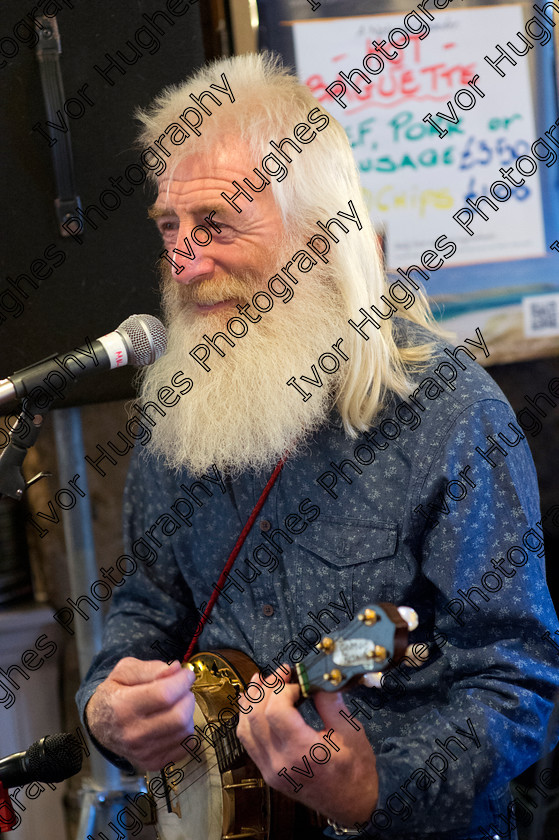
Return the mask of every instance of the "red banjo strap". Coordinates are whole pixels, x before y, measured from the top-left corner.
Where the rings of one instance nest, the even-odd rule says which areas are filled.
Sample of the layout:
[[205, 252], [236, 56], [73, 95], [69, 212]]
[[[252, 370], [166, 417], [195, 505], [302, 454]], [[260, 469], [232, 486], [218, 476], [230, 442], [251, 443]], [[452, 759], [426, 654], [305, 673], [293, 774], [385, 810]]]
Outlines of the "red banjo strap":
[[202, 631], [204, 626], [208, 619], [237, 557], [254, 522], [265, 502], [287, 458], [287, 452], [281, 458], [275, 468], [240, 534], [235, 546], [230, 554], [212, 593], [196, 631], [183, 658], [183, 662], [187, 661], [191, 656], [197, 640]]

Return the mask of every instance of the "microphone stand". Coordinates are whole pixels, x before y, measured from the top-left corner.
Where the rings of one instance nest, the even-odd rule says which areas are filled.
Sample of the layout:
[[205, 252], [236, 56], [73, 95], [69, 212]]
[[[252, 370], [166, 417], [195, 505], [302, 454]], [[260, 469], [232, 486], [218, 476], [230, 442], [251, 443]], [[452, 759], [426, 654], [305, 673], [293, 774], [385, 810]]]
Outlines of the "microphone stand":
[[[80, 484], [86, 495], [78, 499], [74, 509], [61, 511], [70, 577], [72, 598], [75, 602], [83, 592], [88, 592], [92, 582], [98, 577], [89, 491], [86, 474], [83, 470], [85, 456], [80, 408], [57, 409], [53, 414], [58, 466], [60, 475], [74, 475], [80, 471]], [[84, 840], [88, 838], [107, 837], [109, 822], [117, 826], [121, 838], [131, 838], [130, 828], [124, 824], [123, 813], [129, 814], [130, 798], [146, 792], [145, 779], [137, 777], [122, 778], [119, 770], [94, 749], [90, 754], [91, 778], [85, 780], [80, 791], [81, 806], [77, 840]], [[80, 677], [84, 679], [94, 655], [101, 649], [102, 642], [103, 616], [100, 610], [91, 613], [88, 621], [76, 622], [75, 631]], [[143, 825], [139, 837], [137, 827], [133, 825], [137, 840], [146, 836]], [[150, 825], [151, 819], [147, 818], [145, 822], [146, 828]]]
[[[74, 508], [61, 510], [71, 587], [71, 598], [76, 601], [98, 576], [87, 478], [83, 470], [85, 455], [83, 441], [80, 408], [57, 409], [53, 415], [58, 464], [60, 475], [74, 475], [81, 470], [83, 474], [80, 480], [85, 496], [79, 498]], [[136, 799], [138, 793], [146, 793], [145, 779], [138, 777], [123, 779], [119, 770], [94, 749], [90, 754], [91, 778], [85, 779], [80, 791], [81, 804], [77, 840], [108, 836], [103, 833], [111, 820], [118, 824], [120, 838], [131, 838], [130, 829], [124, 823], [123, 813], [130, 814], [130, 798]], [[9, 442], [0, 456], [0, 498], [5, 495], [20, 502], [27, 487], [52, 473], [41, 472], [26, 483], [21, 468], [28, 450], [35, 444], [48, 408], [39, 408], [31, 397], [23, 398], [20, 413], [9, 437]], [[103, 615], [96, 610], [86, 622], [77, 622], [75, 630], [80, 677], [84, 678], [95, 654], [100, 650], [102, 641]], [[11, 830], [17, 821], [7, 793], [0, 783], [0, 833]], [[140, 837], [135, 825], [133, 835], [139, 839], [146, 834], [143, 825]], [[13, 822], [2, 817], [2, 808], [13, 817]], [[141, 820], [147, 828], [152, 823], [149, 817]]]
[[0, 497], [7, 496], [17, 501], [21, 501], [25, 489], [41, 479], [51, 474], [47, 472], [41, 472], [26, 483], [22, 471], [22, 466], [28, 449], [34, 445], [41, 429], [45, 414], [48, 412], [48, 408], [39, 408], [31, 397], [27, 396], [22, 401], [21, 411], [14, 426], [9, 435], [9, 442], [0, 455]]

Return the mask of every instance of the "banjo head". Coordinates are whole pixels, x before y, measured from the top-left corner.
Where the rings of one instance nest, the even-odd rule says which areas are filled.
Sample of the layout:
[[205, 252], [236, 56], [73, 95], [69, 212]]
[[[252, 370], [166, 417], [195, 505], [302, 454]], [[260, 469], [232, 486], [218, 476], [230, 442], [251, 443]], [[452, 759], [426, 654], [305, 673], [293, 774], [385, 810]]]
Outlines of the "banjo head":
[[[168, 784], [171, 813], [161, 792], [157, 792], [156, 813], [159, 840], [220, 840], [227, 838], [245, 838], [249, 840], [267, 840], [270, 836], [270, 792], [256, 767], [239, 743], [235, 733], [238, 714], [235, 698], [242, 692], [256, 668], [252, 660], [236, 651], [224, 651], [195, 654], [183, 667], [189, 667], [196, 672], [196, 680], [192, 688], [196, 701], [194, 716], [194, 733], [199, 742], [182, 763], [174, 762], [168, 774]], [[149, 789], [155, 792], [155, 786], [160, 778], [159, 774], [151, 773], [147, 775]]]
[[[189, 757], [182, 763], [174, 763], [174, 769], [183, 772], [184, 778], [176, 786], [169, 782], [169, 792], [172, 811], [169, 813], [165, 799], [158, 799], [156, 808], [158, 832], [159, 840], [199, 840], [203, 838], [210, 840], [221, 840], [223, 835], [224, 815], [222, 789], [222, 779], [217, 760], [216, 750], [207, 742], [197, 754], [202, 761], [198, 762]], [[207, 722], [201, 710], [196, 703], [194, 714], [194, 724], [203, 729]]]

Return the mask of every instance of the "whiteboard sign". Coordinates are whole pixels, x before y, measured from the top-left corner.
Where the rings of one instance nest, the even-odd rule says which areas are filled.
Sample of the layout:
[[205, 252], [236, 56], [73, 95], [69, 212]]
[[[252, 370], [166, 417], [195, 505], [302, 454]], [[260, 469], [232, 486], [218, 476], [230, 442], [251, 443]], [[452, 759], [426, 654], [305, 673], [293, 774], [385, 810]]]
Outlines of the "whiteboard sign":
[[[482, 204], [489, 221], [476, 217], [471, 237], [451, 217], [471, 199], [487, 194], [492, 181], [502, 178], [498, 169], [510, 167], [518, 155], [530, 153], [531, 143], [537, 138], [527, 56], [516, 58], [516, 68], [504, 61], [505, 79], [484, 61], [484, 55], [497, 59], [496, 42], [504, 43], [523, 29], [522, 8], [516, 5], [439, 12], [425, 37], [414, 36], [394, 61], [385, 59], [385, 69], [368, 84], [354, 76], [362, 92], [348, 91], [345, 110], [325, 90], [339, 75], [363, 66], [363, 57], [375, 50], [371, 41], [385, 39], [392, 28], [402, 26], [402, 14], [294, 22], [293, 35], [298, 74], [320, 102], [344, 127], [354, 151], [371, 217], [376, 225], [384, 226], [387, 236], [387, 265], [393, 267], [416, 263], [422, 251], [433, 246], [434, 239], [445, 232], [459, 246], [453, 264], [468, 264], [545, 256], [546, 250], [539, 170], [494, 211]], [[453, 96], [477, 74], [480, 92], [471, 110], [459, 110]], [[438, 111], [449, 114], [448, 100], [461, 118], [457, 125], [435, 118], [449, 133], [443, 138], [423, 118]]]

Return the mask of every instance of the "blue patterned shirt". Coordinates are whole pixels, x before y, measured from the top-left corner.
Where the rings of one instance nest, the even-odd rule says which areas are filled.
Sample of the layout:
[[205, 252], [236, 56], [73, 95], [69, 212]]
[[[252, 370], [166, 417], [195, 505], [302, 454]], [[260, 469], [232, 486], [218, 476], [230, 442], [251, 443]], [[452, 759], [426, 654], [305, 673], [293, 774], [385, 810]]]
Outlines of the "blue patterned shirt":
[[[344, 695], [354, 723], [364, 727], [376, 754], [380, 800], [362, 837], [453, 840], [507, 835], [508, 781], [538, 759], [559, 678], [559, 655], [543, 634], [559, 626], [545, 582], [542, 530], [536, 476], [529, 448], [507, 400], [491, 378], [473, 359], [482, 350], [466, 344], [457, 350], [441, 342], [428, 367], [415, 376], [417, 386], [407, 399], [392, 395], [370, 429], [353, 441], [347, 438], [336, 413], [299, 456], [287, 461], [245, 543], [199, 642], [200, 649], [235, 647], [250, 655], [262, 669], [302, 660], [324, 632], [342, 627], [365, 603], [386, 601], [415, 608], [421, 620], [410, 641], [420, 643], [421, 666], [402, 665], [384, 678], [382, 688], [355, 687]], [[247, 473], [232, 482], [211, 469], [197, 483], [192, 475], [171, 473], [149, 454], [149, 446], [133, 458], [123, 501], [127, 558], [120, 562], [126, 583], [115, 588], [101, 651], [96, 657], [77, 697], [81, 715], [91, 694], [120, 658], [171, 659], [183, 654], [225, 562], [270, 475]], [[300, 707], [307, 721], [318, 729], [322, 724], [311, 702]], [[103, 750], [116, 763], [127, 764]]]

